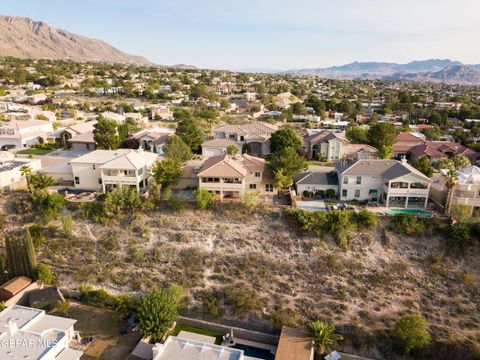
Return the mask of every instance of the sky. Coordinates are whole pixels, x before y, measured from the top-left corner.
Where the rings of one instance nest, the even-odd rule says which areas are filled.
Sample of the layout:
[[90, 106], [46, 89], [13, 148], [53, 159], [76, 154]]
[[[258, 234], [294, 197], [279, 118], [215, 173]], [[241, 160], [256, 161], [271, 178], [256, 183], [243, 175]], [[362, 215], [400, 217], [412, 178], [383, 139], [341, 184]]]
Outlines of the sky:
[[480, 0], [236, 0], [0, 0], [0, 14], [29, 17], [78, 34], [103, 40], [126, 52], [143, 56], [153, 62], [164, 65], [187, 64], [203, 68], [226, 69], [288, 69], [332, 66], [358, 61], [383, 61], [403, 63], [432, 58], [448, 58], [468, 64], [480, 63], [480, 22], [477, 17], [480, 12]]

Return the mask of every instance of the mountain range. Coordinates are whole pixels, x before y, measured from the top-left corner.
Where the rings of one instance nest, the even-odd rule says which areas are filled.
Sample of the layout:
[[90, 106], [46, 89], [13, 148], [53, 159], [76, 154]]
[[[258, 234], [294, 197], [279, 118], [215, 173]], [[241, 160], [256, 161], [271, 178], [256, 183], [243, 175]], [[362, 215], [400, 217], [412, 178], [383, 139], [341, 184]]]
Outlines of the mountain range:
[[20, 58], [29, 58], [38, 59], [43, 58], [69, 60], [84, 62], [90, 61], [103, 62], [145, 64], [152, 64], [144, 57], [127, 54], [100, 40], [85, 37], [63, 30], [53, 28], [43, 22], [34, 21], [28, 18], [20, 17], [0, 16], [0, 56], [10, 56]]
[[355, 62], [340, 66], [335, 66], [324, 68], [320, 68], [298, 69], [286, 71], [287, 74], [304, 75], [314, 75], [328, 78], [349, 79], [374, 79], [400, 81], [433, 82], [439, 82], [457, 84], [480, 84], [480, 64], [474, 65], [465, 65], [458, 61], [453, 61], [449, 59], [428, 59], [430, 60], [414, 61], [405, 64], [401, 64], [384, 62]]

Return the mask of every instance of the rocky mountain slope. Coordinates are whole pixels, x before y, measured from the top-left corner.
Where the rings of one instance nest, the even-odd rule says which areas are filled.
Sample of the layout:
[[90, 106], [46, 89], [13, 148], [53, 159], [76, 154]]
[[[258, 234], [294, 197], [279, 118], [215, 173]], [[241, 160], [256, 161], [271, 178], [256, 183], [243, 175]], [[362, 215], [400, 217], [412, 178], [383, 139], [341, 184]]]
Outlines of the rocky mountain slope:
[[480, 80], [479, 76], [480, 65], [465, 65], [460, 62], [447, 59], [429, 59], [431, 60], [413, 61], [406, 64], [401, 64], [382, 62], [355, 62], [340, 66], [336, 66], [325, 68], [317, 68], [293, 70], [289, 71], [290, 74], [305, 75], [315, 75], [330, 78], [359, 79], [376, 79], [406, 81], [421, 81], [440, 82], [460, 84], [480, 84]]
[[128, 54], [121, 51], [100, 40], [85, 37], [63, 30], [53, 28], [42, 22], [34, 21], [28, 18], [18, 17], [0, 16], [0, 56], [11, 56], [19, 58], [32, 58], [69, 59], [82, 62], [91, 61], [122, 63], [151, 64], [148, 60], [142, 57]]

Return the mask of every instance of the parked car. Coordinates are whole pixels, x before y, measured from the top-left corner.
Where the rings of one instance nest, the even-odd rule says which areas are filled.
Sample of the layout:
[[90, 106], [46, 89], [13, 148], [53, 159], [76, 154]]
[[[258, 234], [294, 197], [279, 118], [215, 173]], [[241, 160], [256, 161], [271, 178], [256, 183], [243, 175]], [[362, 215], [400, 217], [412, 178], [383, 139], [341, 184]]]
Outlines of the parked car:
[[12, 144], [6, 144], [8, 145], [3, 145], [1, 148], [2, 151], [6, 151], [16, 148], [16, 146]]

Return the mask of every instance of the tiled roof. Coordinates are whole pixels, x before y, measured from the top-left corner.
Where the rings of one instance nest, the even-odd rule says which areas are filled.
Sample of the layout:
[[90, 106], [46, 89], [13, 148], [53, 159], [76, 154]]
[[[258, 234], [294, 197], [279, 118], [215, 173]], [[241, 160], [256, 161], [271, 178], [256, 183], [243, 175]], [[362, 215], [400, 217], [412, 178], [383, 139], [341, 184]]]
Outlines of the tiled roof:
[[338, 139], [344, 142], [348, 142], [348, 140], [344, 137], [343, 133], [335, 133], [328, 130], [323, 131], [318, 133], [315, 133], [307, 137], [307, 140], [311, 143], [316, 143], [314, 144], [322, 143], [326, 143], [334, 139]]
[[396, 142], [422, 142], [425, 140], [412, 134], [407, 132], [401, 132], [397, 135], [396, 140]]
[[203, 164], [198, 175], [203, 176], [222, 177], [220, 176], [231, 177], [245, 177], [249, 172], [260, 171], [264, 171], [265, 167], [265, 160], [251, 156], [247, 154], [240, 156], [225, 155], [212, 157], [206, 160]]
[[238, 146], [237, 142], [233, 140], [227, 139], [210, 139], [212, 140], [205, 141], [202, 145], [202, 147], [215, 148], [226, 148], [231, 145]]
[[342, 171], [342, 175], [367, 176], [382, 176], [387, 179], [390, 180], [409, 174], [414, 174], [422, 178], [427, 181], [431, 180], [422, 173], [408, 164], [395, 160], [360, 160]]

